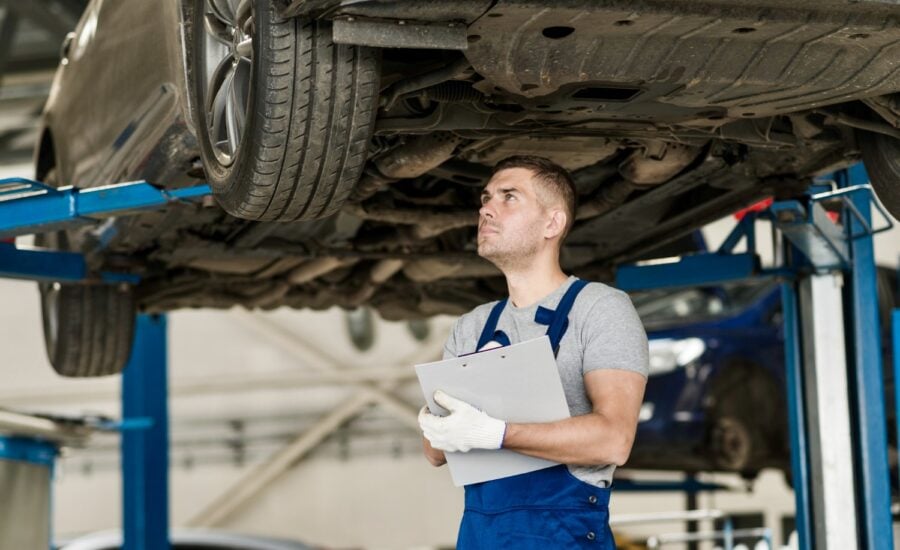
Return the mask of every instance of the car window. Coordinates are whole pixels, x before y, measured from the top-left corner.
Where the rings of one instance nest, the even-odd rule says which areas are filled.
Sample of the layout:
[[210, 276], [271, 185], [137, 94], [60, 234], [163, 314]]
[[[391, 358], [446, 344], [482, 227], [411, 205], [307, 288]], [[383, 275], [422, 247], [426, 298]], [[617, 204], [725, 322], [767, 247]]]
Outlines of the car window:
[[631, 294], [632, 301], [643, 322], [647, 325], [682, 324], [713, 320], [717, 318], [733, 316], [749, 306], [773, 288], [771, 282], [750, 282], [720, 287], [706, 287], [672, 290], [655, 290], [635, 292]]

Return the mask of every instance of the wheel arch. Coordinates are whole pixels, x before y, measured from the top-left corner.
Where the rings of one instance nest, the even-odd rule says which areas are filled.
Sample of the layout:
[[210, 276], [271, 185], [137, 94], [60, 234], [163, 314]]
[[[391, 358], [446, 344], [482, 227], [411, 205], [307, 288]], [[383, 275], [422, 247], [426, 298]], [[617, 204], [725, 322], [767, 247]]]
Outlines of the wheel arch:
[[57, 166], [56, 150], [53, 136], [50, 128], [45, 128], [42, 133], [40, 138], [38, 147], [35, 154], [35, 179], [39, 181], [43, 182], [51, 169]]

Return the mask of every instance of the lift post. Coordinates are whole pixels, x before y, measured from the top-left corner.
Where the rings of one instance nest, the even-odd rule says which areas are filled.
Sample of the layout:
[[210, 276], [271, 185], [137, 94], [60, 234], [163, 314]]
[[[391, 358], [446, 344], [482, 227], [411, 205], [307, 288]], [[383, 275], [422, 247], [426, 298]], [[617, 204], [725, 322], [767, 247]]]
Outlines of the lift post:
[[[656, 261], [648, 265], [622, 266], [617, 273], [617, 287], [627, 290], [700, 286], [772, 277], [781, 279], [784, 314], [786, 383], [792, 467], [796, 502], [796, 522], [800, 548], [889, 550], [893, 548], [884, 396], [872, 236], [893, 226], [891, 220], [874, 199], [864, 169], [859, 165], [834, 175], [839, 189], [811, 195], [807, 199], [775, 202], [766, 212], [747, 214], [716, 253], [699, 254], [668, 263]], [[761, 268], [755, 253], [754, 221], [758, 218], [771, 221], [784, 238], [784, 264], [774, 268]], [[840, 202], [843, 226], [830, 221], [825, 204]], [[878, 228], [872, 223], [872, 205], [887, 222]], [[747, 241], [747, 253], [733, 254], [734, 249], [741, 240]]]
[[121, 437], [121, 463], [123, 495], [123, 550], [165, 550], [170, 548], [169, 533], [169, 457], [167, 359], [167, 322], [165, 316], [140, 314], [136, 321], [135, 338], [130, 359], [123, 372], [121, 393], [123, 422], [149, 420], [150, 425], [147, 429], [123, 430]]
[[[169, 549], [168, 410], [166, 317], [162, 315], [138, 315], [131, 356], [122, 376], [122, 421], [115, 426], [121, 430], [121, 463], [123, 494], [123, 541], [125, 550], [164, 550]], [[99, 224], [110, 217], [129, 215], [163, 207], [173, 202], [203, 201], [212, 194], [207, 184], [173, 190], [165, 190], [143, 181], [87, 189], [53, 188], [42, 183], [20, 178], [0, 179], [0, 238], [60, 230], [88, 224]], [[81, 282], [89, 279], [110, 283], [137, 283], [141, 278], [129, 273], [91, 272], [81, 253], [21, 248], [12, 242], [0, 243], [0, 277], [40, 281]]]

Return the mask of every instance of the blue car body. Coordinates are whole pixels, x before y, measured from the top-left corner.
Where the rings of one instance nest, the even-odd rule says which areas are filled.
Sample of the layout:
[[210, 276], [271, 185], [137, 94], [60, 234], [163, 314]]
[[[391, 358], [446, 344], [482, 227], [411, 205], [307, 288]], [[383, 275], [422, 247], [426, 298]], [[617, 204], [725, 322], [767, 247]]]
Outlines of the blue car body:
[[[636, 437], [627, 468], [691, 471], [732, 471], [751, 477], [767, 466], [790, 471], [780, 285], [772, 280], [723, 287], [635, 293], [632, 298], [647, 330], [651, 348], [651, 369]], [[889, 327], [886, 323], [891, 308], [897, 307], [897, 271], [879, 267], [878, 274], [878, 300], [882, 323], [882, 341], [890, 440], [894, 446], [894, 425], [892, 355]], [[676, 367], [653, 368], [653, 348], [690, 339], [695, 343], [696, 356]], [[660, 315], [660, 310], [676, 311], [680, 305], [683, 315]]]
[[[715, 424], [713, 400], [728, 397], [717, 393], [717, 386], [732, 369], [743, 371], [739, 378], [754, 377], [770, 388], [784, 388], [784, 351], [780, 310], [780, 287], [776, 284], [769, 283], [755, 287], [748, 305], [731, 314], [715, 315], [705, 320], [661, 323], [644, 320], [652, 346], [654, 341], [700, 339], [703, 343], [704, 353], [689, 363], [649, 377], [635, 443], [628, 466], [657, 469], [698, 470], [722, 469], [714, 454], [712, 434]], [[764, 439], [768, 451], [784, 451], [779, 441], [787, 426], [776, 423], [757, 430]], [[786, 456], [768, 456], [763, 463], [747, 464], [738, 470], [755, 470], [768, 465], [781, 466]], [[784, 392], [771, 396], [771, 402], [758, 405], [776, 412], [784, 411]], [[716, 289], [693, 289], [714, 299], [718, 296], [727, 297], [728, 291]], [[767, 414], [770, 419], [778, 414]], [[759, 454], [758, 450], [747, 455]]]

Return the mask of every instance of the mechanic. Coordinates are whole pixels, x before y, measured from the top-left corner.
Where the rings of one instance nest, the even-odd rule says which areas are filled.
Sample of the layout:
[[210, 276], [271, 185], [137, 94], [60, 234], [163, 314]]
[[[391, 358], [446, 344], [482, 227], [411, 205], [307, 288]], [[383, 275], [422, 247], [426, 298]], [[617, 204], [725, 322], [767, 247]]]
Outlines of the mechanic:
[[563, 272], [559, 260], [561, 246], [575, 219], [576, 193], [572, 178], [565, 169], [542, 157], [516, 156], [499, 161], [481, 195], [477, 242], [478, 254], [495, 264], [505, 275], [509, 298], [479, 306], [458, 319], [444, 347], [444, 359], [549, 335], [572, 417], [554, 422], [525, 424], [507, 423], [441, 391], [435, 392], [434, 400], [450, 412], [446, 417], [433, 416], [425, 406], [419, 416], [426, 458], [436, 467], [446, 463], [444, 452], [467, 452], [473, 449], [506, 449], [557, 462], [558, 466], [465, 487], [465, 508], [456, 545], [459, 549], [486, 548], [616, 548], [608, 522], [608, 505], [614, 469], [625, 462], [632, 447], [648, 371], [648, 347], [646, 334], [628, 295], [601, 283], [580, 280]]

